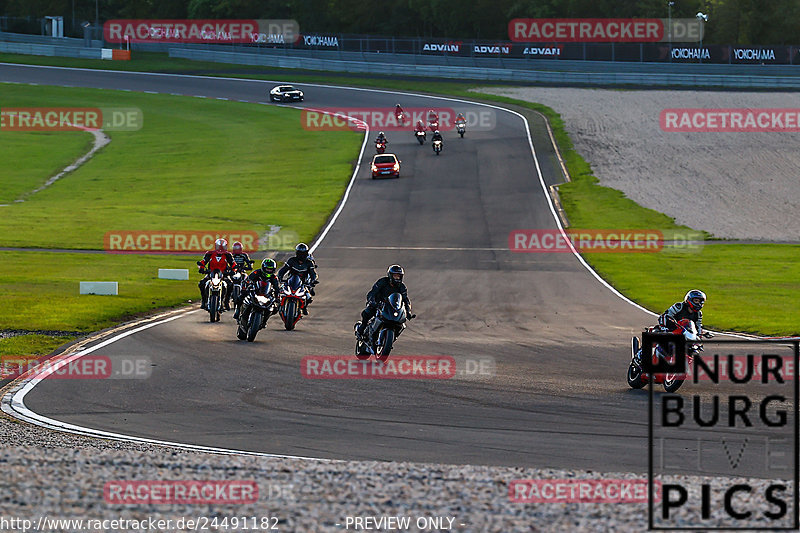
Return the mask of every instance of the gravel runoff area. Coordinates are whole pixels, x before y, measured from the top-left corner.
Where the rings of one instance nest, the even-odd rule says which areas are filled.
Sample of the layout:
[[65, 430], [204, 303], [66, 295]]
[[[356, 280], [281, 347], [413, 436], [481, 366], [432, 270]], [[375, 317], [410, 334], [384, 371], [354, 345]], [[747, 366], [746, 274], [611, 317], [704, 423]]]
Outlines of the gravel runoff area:
[[[515, 531], [631, 531], [647, 529], [647, 503], [519, 503], [509, 499], [509, 483], [519, 479], [611, 479], [642, 480], [642, 474], [601, 474], [582, 471], [378, 462], [344, 462], [224, 455], [180, 450], [162, 446], [91, 439], [47, 430], [0, 418], [0, 473], [0, 530], [21, 531], [21, 523], [8, 520], [31, 520], [34, 525], [44, 516], [49, 531], [176, 531], [193, 530], [179, 519], [200, 519], [209, 531], [254, 531], [253, 522], [233, 528], [233, 517], [259, 517], [276, 517], [263, 522], [275, 531], [335, 532], [377, 529], [375, 522], [363, 522], [359, 529], [355, 518], [409, 517], [408, 527], [399, 522], [380, 531], [510, 532]], [[224, 480], [256, 483], [258, 495], [251, 504], [135, 504], [109, 501], [114, 495], [131, 494], [111, 491], [121, 483], [129, 480], [146, 481]], [[776, 481], [674, 476], [671, 480], [689, 486], [689, 501], [699, 502], [700, 482], [709, 482], [716, 497], [734, 482], [752, 484], [753, 509], [776, 511], [776, 507], [764, 501], [765, 486]], [[105, 529], [92, 528], [92, 522], [84, 522], [84, 528], [54, 526], [53, 519], [130, 520]], [[731, 525], [719, 500], [711, 504], [712, 520], [702, 525]], [[682, 511], [669, 525], [697, 525], [697, 517]], [[784, 495], [791, 515], [791, 481]], [[778, 525], [759, 515], [758, 526]], [[739, 494], [736, 503], [743, 506], [748, 497]], [[173, 520], [158, 526], [156, 520]], [[227, 516], [227, 528], [222, 525]]]
[[662, 132], [659, 118], [662, 110], [680, 108], [720, 109], [741, 108], [756, 110], [770, 108], [790, 108], [797, 112], [800, 108], [797, 92], [751, 92], [652, 90], [620, 90], [568, 88], [526, 87], [522, 88], [486, 88], [479, 91], [544, 104], [559, 113], [577, 150], [591, 165], [601, 184], [621, 191], [639, 204], [674, 217], [677, 222], [697, 230], [704, 230], [719, 238], [781, 242], [800, 241], [800, 217], [796, 216], [800, 202], [800, 150], [800, 133], [764, 132], [708, 133]]

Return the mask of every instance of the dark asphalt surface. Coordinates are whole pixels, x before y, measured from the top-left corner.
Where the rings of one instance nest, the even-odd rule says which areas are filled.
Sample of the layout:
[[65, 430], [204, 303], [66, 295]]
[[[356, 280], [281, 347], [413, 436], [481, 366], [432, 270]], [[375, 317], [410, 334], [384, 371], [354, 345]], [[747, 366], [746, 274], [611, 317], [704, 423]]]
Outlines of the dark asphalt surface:
[[[390, 146], [403, 162], [400, 180], [371, 180], [365, 164], [338, 220], [316, 252], [321, 282], [310, 316], [288, 333], [275, 318], [253, 343], [237, 342], [230, 312], [216, 325], [201, 311], [130, 336], [100, 350], [96, 354], [147, 356], [153, 361], [153, 375], [147, 380], [46, 380], [26, 396], [26, 405], [37, 413], [88, 427], [157, 439], [244, 450], [330, 458], [576, 468], [600, 471], [646, 471], [648, 393], [630, 390], [625, 381], [631, 337], [653, 318], [612, 294], [570, 254], [514, 253], [508, 250], [508, 235], [513, 229], [556, 228], [537, 175], [521, 118], [495, 109], [496, 127], [489, 132], [468, 131], [464, 140], [448, 131], [442, 156], [435, 157], [428, 144], [419, 147], [411, 133], [388, 133]], [[403, 264], [417, 318], [398, 340], [394, 355], [443, 355], [494, 359], [497, 374], [470, 380], [308, 380], [300, 375], [301, 358], [310, 355], [352, 355], [353, 329], [371, 283], [394, 262]], [[1, 65], [0, 80], [221, 97], [255, 102], [266, 101], [271, 82], [55, 69]], [[451, 107], [465, 111], [490, 109], [440, 99], [297, 84], [306, 91], [308, 106], [405, 107]], [[702, 470], [694, 464], [697, 434], [687, 430], [677, 473], [729, 472], [719, 440], [707, 445]], [[561, 178], [543, 121], [531, 113], [531, 132], [546, 183], [560, 182]], [[736, 473], [759, 475], [764, 463], [753, 460]], [[686, 386], [681, 392], [708, 395], [714, 390], [703, 384]], [[716, 434], [736, 440], [742, 434], [720, 429]], [[752, 445], [746, 453], [762, 454], [761, 445]], [[363, 162], [373, 155], [369, 144]]]

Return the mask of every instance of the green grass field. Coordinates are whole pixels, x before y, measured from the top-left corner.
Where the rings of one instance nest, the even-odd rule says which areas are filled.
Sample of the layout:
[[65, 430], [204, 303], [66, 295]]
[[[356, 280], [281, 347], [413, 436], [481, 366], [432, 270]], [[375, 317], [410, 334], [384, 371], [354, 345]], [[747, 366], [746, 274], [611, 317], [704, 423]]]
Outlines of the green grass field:
[[[105, 232], [128, 230], [196, 230], [265, 232], [274, 225], [294, 232], [306, 240], [314, 236], [342, 195], [363, 137], [351, 132], [313, 132], [300, 128], [300, 111], [272, 106], [175, 96], [83, 89], [3, 85], [3, 105], [11, 106], [137, 107], [143, 111], [144, 125], [140, 130], [110, 132], [112, 142], [78, 170], [22, 203], [0, 208], [0, 246], [89, 249], [102, 249]], [[15, 181], [15, 176], [4, 173], [0, 176], [0, 189]], [[61, 157], [50, 160], [50, 168], [65, 159]], [[20, 134], [5, 131], [9, 137]]]
[[[705, 325], [721, 329], [776, 335], [800, 333], [800, 320], [796, 313], [796, 302], [800, 300], [797, 260], [798, 246], [765, 244], [761, 245], [716, 244], [706, 246], [698, 253], [690, 254], [665, 251], [657, 254], [586, 254], [587, 261], [606, 279], [635, 301], [658, 313], [681, 297], [689, 287], [697, 287], [708, 291], [709, 300], [705, 313]], [[274, 68], [218, 64], [166, 58], [165, 54], [135, 53], [132, 62], [113, 62], [0, 54], [0, 61], [93, 68], [171, 72], [264, 79], [280, 78], [297, 82], [374, 87], [446, 95], [475, 100], [511, 104], [546, 114], [574, 182], [560, 186], [561, 199], [573, 227], [592, 228], [649, 228], [666, 230], [688, 230], [662, 214], [639, 206], [616, 190], [600, 186], [582, 155], [575, 151], [558, 114], [543, 105], [470, 92], [471, 85], [463, 82], [432, 82], [374, 77], [362, 78], [307, 71], [293, 71]]]
[[[11, 203], [23, 194], [40, 186], [91, 148], [93, 138], [90, 133], [82, 132], [13, 132], [0, 130], [0, 158], [4, 163], [3, 171], [0, 175], [0, 204]], [[5, 103], [0, 100], [0, 105]]]
[[[197, 273], [193, 258], [173, 255], [149, 255], [0, 251], [0, 261], [7, 266], [0, 274], [0, 285], [4, 289], [3, 304], [0, 308], [0, 322], [3, 328], [26, 330], [46, 330], [90, 332], [112, 326], [122, 320], [136, 316], [150, 309], [177, 306], [199, 298], [197, 282], [201, 276]], [[79, 283], [81, 281], [119, 281], [119, 296], [79, 295]], [[190, 268], [190, 281], [163, 280], [157, 277], [159, 268]]]
[[[198, 98], [97, 90], [2, 84], [2, 106], [109, 107], [136, 107], [142, 110], [144, 125], [139, 131], [110, 131], [111, 142], [82, 167], [23, 202], [0, 207], [0, 247], [83, 249], [102, 250], [106, 232], [152, 230], [240, 232], [253, 231], [262, 235], [276, 225], [301, 240], [312, 241], [340, 199], [349, 180], [364, 135], [353, 132], [314, 132], [301, 129], [299, 110]], [[5, 303], [0, 309], [0, 329], [79, 331], [95, 331], [156, 308], [176, 306], [198, 297], [195, 257], [163, 255], [96, 254], [0, 251], [5, 268], [0, 277]], [[6, 161], [21, 160], [0, 175], [0, 192], [10, 200], [34, 188], [88, 150], [92, 136], [85, 133], [27, 133], [4, 131], [0, 136]], [[27, 350], [34, 354], [46, 353], [66, 340], [62, 337], [27, 335], [0, 339], [0, 353]], [[78, 281], [119, 281], [120, 296], [78, 296]], [[157, 268], [190, 268], [192, 281], [157, 280]]]

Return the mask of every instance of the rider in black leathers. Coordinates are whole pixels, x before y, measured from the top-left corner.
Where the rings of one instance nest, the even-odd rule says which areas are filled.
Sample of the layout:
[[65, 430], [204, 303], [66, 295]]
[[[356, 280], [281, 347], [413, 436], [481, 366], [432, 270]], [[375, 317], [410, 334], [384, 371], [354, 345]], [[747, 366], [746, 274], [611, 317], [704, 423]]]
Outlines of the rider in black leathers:
[[381, 278], [377, 280], [367, 295], [367, 305], [361, 314], [362, 319], [360, 325], [356, 331], [356, 335], [360, 338], [362, 337], [370, 320], [375, 316], [381, 303], [393, 293], [400, 293], [403, 298], [403, 302], [408, 316], [412, 318], [411, 309], [411, 304], [407, 293], [407, 289], [403, 281], [404, 271], [400, 265], [391, 265], [387, 271], [387, 276]]
[[[238, 241], [233, 243], [231, 255], [235, 263], [234, 270], [244, 273], [251, 270], [253, 263], [248, 254], [244, 252], [242, 243]], [[226, 300], [226, 307], [229, 307], [233, 291], [229, 289]], [[237, 301], [237, 305], [241, 302]]]
[[[262, 281], [268, 283], [271, 288], [275, 302], [271, 311], [273, 314], [277, 312], [280, 295], [280, 289], [277, 277], [275, 273], [277, 265], [273, 259], [269, 258], [265, 258], [262, 262], [261, 267], [253, 271], [247, 278], [243, 289], [243, 293], [251, 291], [258, 287], [258, 282]], [[234, 314], [234, 319], [238, 319], [241, 308]], [[247, 317], [248, 308], [243, 316]]]
[[[310, 294], [314, 297], [315, 293], [314, 286], [318, 284], [316, 269], [316, 264], [309, 251], [309, 247], [305, 243], [300, 243], [295, 247], [296, 252], [295, 256], [288, 259], [278, 272], [277, 276], [280, 283], [293, 274], [299, 275], [308, 289]], [[303, 310], [304, 314], [307, 314], [307, 305], [311, 303], [313, 299], [309, 298]]]

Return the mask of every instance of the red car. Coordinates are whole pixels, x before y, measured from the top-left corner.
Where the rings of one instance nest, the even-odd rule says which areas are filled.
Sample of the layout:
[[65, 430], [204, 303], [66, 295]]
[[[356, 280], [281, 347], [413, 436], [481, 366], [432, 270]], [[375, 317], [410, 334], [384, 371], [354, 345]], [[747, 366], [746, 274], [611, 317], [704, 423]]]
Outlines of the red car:
[[372, 178], [374, 179], [378, 177], [394, 177], [399, 178], [400, 174], [400, 162], [394, 154], [378, 154], [373, 157], [371, 166]]

